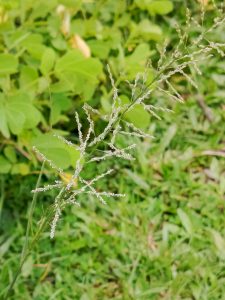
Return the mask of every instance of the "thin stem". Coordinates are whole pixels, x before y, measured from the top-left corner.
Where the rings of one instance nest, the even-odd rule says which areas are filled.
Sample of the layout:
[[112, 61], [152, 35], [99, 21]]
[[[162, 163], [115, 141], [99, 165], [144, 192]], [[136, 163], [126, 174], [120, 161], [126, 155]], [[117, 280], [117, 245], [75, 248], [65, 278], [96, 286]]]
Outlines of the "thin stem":
[[12, 281], [10, 284], [6, 294], [3, 300], [7, 300], [9, 297], [12, 291], [16, 281], [20, 274], [23, 266], [25, 262], [29, 256], [34, 247], [36, 243], [39, 239], [41, 234], [47, 223], [48, 219], [45, 217], [43, 217], [43, 222], [42, 220], [41, 225], [39, 229], [33, 239], [31, 243], [31, 245], [27, 250], [23, 257], [22, 258], [19, 266], [18, 269], [17, 269]]
[[[36, 207], [37, 197], [38, 193], [34, 193], [33, 196], [33, 197], [29, 211], [28, 216], [27, 228], [26, 229], [25, 243], [24, 243], [21, 255], [21, 261], [23, 261], [23, 259], [26, 254], [27, 249], [29, 245], [29, 238], [30, 230], [32, 226], [32, 221], [35, 205]], [[36, 185], [35, 189], [36, 189], [40, 186], [41, 178], [43, 173], [45, 162], [44, 160], [41, 167], [41, 168]]]
[[[21, 258], [20, 264], [15, 274], [11, 283], [3, 300], [7, 300], [9, 297], [15, 284], [15, 283], [21, 272], [21, 270], [26, 260], [31, 253], [36, 244], [39, 240], [41, 236], [42, 233], [49, 222], [52, 218], [54, 213], [54, 210], [50, 207], [42, 218], [38, 229], [31, 242], [28, 246], [28, 241], [30, 229], [30, 224], [32, 224], [28, 222], [27, 228], [27, 232], [26, 241], [27, 239], [26, 245], [22, 252], [23, 254]], [[65, 188], [63, 187], [60, 191], [57, 197], [61, 198], [61, 195], [63, 195]], [[32, 205], [31, 208], [29, 216], [33, 215], [33, 210], [35, 206], [36, 205]], [[39, 176], [36, 187], [37, 188], [39, 187], [41, 178], [40, 175]], [[36, 199], [31, 202], [35, 204], [36, 202], [37, 197], [34, 198]], [[62, 207], [65, 203], [61, 203]], [[42, 171], [40, 172], [43, 172], [43, 168]]]
[[[30, 253], [29, 248], [29, 238], [30, 230], [32, 226], [32, 221], [35, 205], [36, 207], [37, 197], [37, 193], [34, 193], [33, 197], [29, 211], [28, 215], [28, 219], [26, 231], [25, 241], [21, 254], [20, 264], [18, 269], [15, 274], [11, 283], [7, 291], [7, 293], [4, 299], [8, 299], [9, 296], [18, 277], [21, 271], [23, 265], [27, 258]], [[36, 188], [38, 188], [40, 186], [41, 178], [43, 173], [45, 161], [42, 164], [41, 170], [39, 174], [38, 179], [36, 184]]]
[[4, 177], [2, 176], [1, 176], [1, 185], [0, 190], [1, 190], [0, 205], [0, 221], [1, 219], [2, 210], [3, 206], [5, 197], [4, 191], [5, 185]]

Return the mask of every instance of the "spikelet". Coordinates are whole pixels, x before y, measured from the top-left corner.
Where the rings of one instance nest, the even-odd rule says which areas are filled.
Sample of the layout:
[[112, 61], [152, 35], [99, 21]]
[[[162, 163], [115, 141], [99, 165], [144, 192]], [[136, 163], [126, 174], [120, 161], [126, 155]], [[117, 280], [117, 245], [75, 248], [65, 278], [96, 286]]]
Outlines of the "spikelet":
[[52, 239], [54, 238], [55, 234], [56, 226], [58, 221], [61, 214], [61, 211], [58, 207], [55, 212], [55, 214], [53, 220], [51, 224], [50, 237]]
[[152, 138], [154, 137], [146, 133], [140, 129], [135, 126], [134, 124], [127, 121], [123, 121], [124, 124], [130, 129], [131, 129], [131, 132], [127, 133], [129, 132], [120, 131], [120, 133], [129, 135], [129, 133], [132, 135], [139, 137], [148, 138]]
[[81, 182], [87, 185], [87, 186], [91, 191], [101, 202], [101, 203], [105, 205], [106, 203], [104, 199], [102, 197], [100, 193], [98, 193], [92, 185], [89, 185], [87, 181], [83, 179], [81, 179]]
[[59, 174], [62, 174], [63, 172], [64, 171], [60, 168], [59, 168], [50, 160], [42, 153], [34, 146], [33, 145], [33, 149], [36, 154], [40, 157], [42, 161], [46, 161], [52, 169], [53, 169], [59, 172]]
[[67, 145], [76, 149], [77, 150], [79, 150], [79, 147], [78, 147], [70, 141], [64, 138], [64, 137], [57, 134], [53, 134], [53, 136], [58, 138], [60, 140]]
[[80, 147], [82, 147], [83, 143], [83, 135], [81, 130], [82, 126], [80, 122], [79, 116], [77, 112], [75, 112], [75, 117], [77, 125], [79, 137]]
[[109, 192], [98, 192], [89, 191], [85, 192], [85, 193], [93, 195], [96, 195], [97, 194], [101, 196], [112, 197], [123, 197], [127, 196], [124, 194], [120, 194]]
[[110, 68], [108, 64], [107, 65], [107, 69], [111, 83], [111, 84], [113, 88], [113, 107], [114, 107], [116, 100], [118, 97], [118, 90], [115, 85], [115, 84]]
[[50, 185], [45, 185], [47, 186], [37, 188], [31, 191], [33, 193], [43, 192], [57, 188], [61, 188], [62, 186], [62, 182], [57, 182], [57, 183]]

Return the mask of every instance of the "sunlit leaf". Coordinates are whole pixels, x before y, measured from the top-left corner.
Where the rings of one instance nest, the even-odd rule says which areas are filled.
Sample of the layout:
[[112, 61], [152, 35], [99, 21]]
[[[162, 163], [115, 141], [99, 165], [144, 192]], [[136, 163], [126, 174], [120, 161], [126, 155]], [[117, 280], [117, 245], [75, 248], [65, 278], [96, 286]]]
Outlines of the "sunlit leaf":
[[2, 53], [4, 54], [0, 54], [0, 75], [4, 75], [16, 73], [17, 71], [18, 65], [18, 61], [17, 57], [10, 54]]
[[79, 151], [72, 147], [64, 143], [56, 137], [49, 133], [50, 134], [41, 134], [37, 137], [33, 139], [32, 144], [32, 145], [37, 147], [37, 149], [41, 152], [58, 167], [63, 169], [67, 169], [70, 166], [75, 166], [76, 160], [78, 159], [79, 155]]
[[72, 90], [78, 94], [82, 94], [85, 99], [89, 99], [92, 95], [98, 82], [98, 78], [102, 71], [102, 66], [99, 60], [94, 58], [86, 58], [81, 54], [79, 50], [74, 49], [74, 50], [67, 53], [57, 61], [55, 69], [56, 74], [58, 78], [63, 80], [69, 83]]
[[46, 75], [50, 72], [54, 65], [56, 57], [55, 51], [51, 48], [46, 48], [44, 52], [43, 53], [41, 60], [40, 71], [41, 69], [42, 74]]
[[11, 163], [6, 159], [2, 156], [0, 156], [0, 173], [8, 173], [10, 171], [11, 167]]

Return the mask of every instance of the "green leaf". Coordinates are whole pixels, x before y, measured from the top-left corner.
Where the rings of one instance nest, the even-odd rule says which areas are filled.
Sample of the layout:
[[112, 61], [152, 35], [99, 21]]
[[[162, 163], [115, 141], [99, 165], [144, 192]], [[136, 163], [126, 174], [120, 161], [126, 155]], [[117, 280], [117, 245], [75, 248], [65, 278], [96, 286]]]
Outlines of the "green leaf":
[[21, 43], [23, 47], [28, 48], [34, 47], [38, 45], [41, 45], [43, 42], [43, 36], [40, 34], [30, 33], [29, 35], [24, 38], [26, 39], [23, 39]]
[[17, 159], [16, 155], [16, 151], [14, 147], [10, 146], [6, 146], [4, 149], [4, 153], [7, 159], [12, 163], [16, 163]]
[[0, 156], [0, 173], [3, 173], [4, 174], [9, 172], [11, 168], [11, 163], [6, 159], [2, 156]]
[[31, 33], [24, 30], [23, 31], [21, 27], [19, 28], [16, 29], [18, 30], [11, 30], [13, 31], [9, 34], [2, 35], [4, 36], [4, 41], [7, 47], [7, 48], [11, 48], [11, 49], [17, 46], [18, 47], [20, 46], [23, 41], [27, 39], [27, 38], [30, 34]]
[[149, 190], [149, 186], [147, 182], [141, 177], [136, 173], [133, 172], [127, 169], [124, 170], [124, 171], [128, 177], [134, 181], [136, 185], [140, 187], [145, 190]]
[[173, 9], [173, 5], [172, 1], [166, 0], [135, 0], [136, 5], [141, 9], [144, 10], [148, 10], [150, 14], [154, 15], [157, 14], [164, 15], [170, 13]]
[[[65, 94], [61, 93], [62, 94], [54, 94], [52, 95], [51, 110], [51, 124], [53, 125], [57, 123], [62, 117], [61, 113], [64, 111], [68, 110], [71, 106], [71, 101]], [[65, 116], [64, 117], [65, 119]]]
[[177, 213], [183, 226], [190, 235], [193, 233], [193, 228], [192, 223], [189, 217], [186, 212], [185, 213], [182, 209], [178, 208], [177, 211]]
[[54, 84], [51, 85], [51, 91], [54, 93], [61, 93], [68, 92], [72, 90], [73, 90], [73, 85], [72, 87], [71, 83], [66, 80], [60, 79], [59, 81]]
[[173, 9], [173, 3], [171, 1], [163, 0], [156, 0], [158, 1], [153, 1], [148, 4], [147, 7], [148, 10], [150, 14], [157, 14], [164, 15], [170, 13]]
[[217, 250], [217, 254], [220, 258], [225, 259], [225, 240], [219, 232], [215, 230], [211, 230], [211, 232], [215, 246]]
[[66, 51], [67, 49], [67, 44], [63, 36], [59, 35], [57, 35], [57, 37], [51, 40], [51, 42], [54, 48], [55, 48], [60, 51]]
[[137, 127], [141, 129], [146, 129], [148, 126], [150, 122], [150, 116], [148, 112], [146, 111], [145, 110], [141, 104], [136, 104], [133, 109], [126, 113], [125, 114], [125, 118], [132, 123]]
[[21, 271], [21, 273], [23, 277], [27, 277], [31, 274], [33, 267], [33, 262], [34, 264], [32, 256], [29, 256], [23, 265]]
[[135, 0], [135, 4], [138, 5], [136, 6], [143, 10], [146, 9], [146, 6], [149, 1], [145, 0]]
[[8, 126], [10, 130], [13, 134], [18, 135], [22, 130], [25, 122], [25, 118], [24, 114], [21, 110], [20, 107], [17, 107], [9, 103], [8, 103], [6, 111], [6, 114]]
[[0, 94], [0, 130], [5, 137], [8, 138], [10, 137], [10, 134], [9, 129], [7, 123], [6, 111], [5, 106], [5, 102], [4, 104], [5, 99], [3, 94]]
[[23, 122], [24, 128], [34, 128], [40, 122], [41, 118], [41, 114], [33, 104], [29, 95], [25, 93], [20, 93], [20, 94], [9, 97], [9, 101], [8, 108], [9, 106], [12, 110], [13, 108], [17, 110], [18, 110], [23, 113], [24, 119], [24, 124]]
[[20, 86], [23, 90], [27, 91], [31, 91], [31, 94], [35, 93], [36, 90], [38, 85], [38, 74], [37, 70], [29, 66], [24, 66], [21, 68], [20, 77]]
[[[145, 129], [148, 127], [150, 120], [150, 116], [148, 112], [146, 111], [145, 110], [141, 104], [137, 104], [130, 110], [124, 114], [124, 118], [128, 120], [128, 121], [132, 123], [137, 127], [141, 129]], [[126, 95], [121, 95], [120, 97], [123, 104], [129, 104], [130, 102], [130, 101]]]
[[146, 41], [150, 40], [159, 41], [162, 39], [162, 29], [158, 26], [154, 24], [153, 24], [147, 19], [143, 19], [138, 25], [137, 30], [138, 34], [142, 36]]
[[126, 57], [125, 58], [124, 68], [126, 72], [126, 78], [130, 80], [133, 80], [138, 72], [144, 72], [145, 68], [146, 62], [150, 55], [150, 52], [149, 45], [145, 43], [141, 43], [143, 44], [138, 45], [132, 54]]
[[30, 170], [29, 165], [25, 163], [20, 163], [13, 165], [11, 172], [11, 174], [18, 174], [25, 175], [29, 174]]
[[12, 96], [11, 96], [6, 99], [3, 94], [0, 94], [0, 129], [3, 135], [8, 138], [11, 136], [9, 130], [16, 135], [20, 134], [24, 128], [34, 128], [38, 124], [41, 119], [41, 115], [39, 111], [35, 107], [32, 103], [29, 94], [22, 93]]
[[53, 67], [55, 62], [56, 56], [55, 51], [51, 48], [46, 48], [42, 56], [41, 62], [40, 69], [43, 75], [47, 75], [49, 72]]
[[76, 160], [78, 159], [79, 155], [79, 151], [72, 147], [64, 143], [56, 137], [49, 133], [47, 134], [42, 134], [32, 140], [32, 145], [37, 147], [37, 149], [41, 152], [49, 159], [58, 167], [63, 169], [67, 169], [70, 166], [75, 166]]
[[90, 46], [91, 52], [95, 56], [102, 59], [106, 59], [108, 56], [110, 49], [110, 45], [107, 41], [97, 40], [91, 40], [86, 43]]
[[82, 94], [85, 100], [89, 100], [93, 93], [98, 82], [98, 78], [102, 72], [102, 66], [99, 60], [94, 58], [86, 58], [81, 54], [79, 50], [74, 50], [67, 53], [57, 61], [55, 68], [55, 72], [58, 78], [65, 81], [69, 83], [70, 89], [78, 94]]
[[12, 235], [3, 242], [0, 247], [0, 258], [2, 258], [8, 251], [16, 236], [17, 235]]
[[22, 41], [21, 45], [29, 52], [32, 57], [38, 60], [41, 60], [44, 50], [45, 52], [46, 47], [47, 46], [43, 45], [43, 36], [39, 34], [30, 34], [26, 39]]
[[162, 139], [161, 145], [160, 146], [161, 152], [165, 150], [170, 144], [176, 133], [177, 129], [177, 128], [176, 124], [171, 124], [173, 125], [170, 125], [168, 129], [164, 135]]
[[18, 65], [18, 61], [17, 57], [14, 56], [10, 54], [0, 54], [0, 75], [5, 75], [12, 74], [17, 72]]

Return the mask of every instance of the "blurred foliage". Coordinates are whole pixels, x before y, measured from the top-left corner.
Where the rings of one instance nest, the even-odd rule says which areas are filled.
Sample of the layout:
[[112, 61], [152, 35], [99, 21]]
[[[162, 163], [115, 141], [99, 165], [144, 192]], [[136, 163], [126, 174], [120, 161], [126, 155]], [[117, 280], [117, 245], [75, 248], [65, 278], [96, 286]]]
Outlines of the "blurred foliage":
[[[67, 149], [55, 145], [55, 141], [44, 134], [58, 128], [61, 134], [67, 135], [75, 129], [69, 120], [73, 112], [81, 106], [84, 101], [88, 101], [96, 105], [102, 105], [103, 112], [110, 104], [108, 81], [105, 72], [106, 63], [110, 62], [117, 80], [133, 79], [138, 72], [143, 71], [147, 60], [153, 53], [151, 43], [155, 41], [160, 42], [163, 38], [163, 29], [153, 21], [156, 15], [164, 15], [170, 13], [173, 9], [172, 1], [148, 1], [144, 0], [128, 1], [88, 1], [76, 0], [66, 1], [48, 0], [33, 1], [29, 0], [19, 1], [11, 1], [1, 1], [0, 10], [0, 45], [2, 53], [0, 57], [0, 117], [1, 147], [3, 151], [0, 157], [1, 165], [0, 172], [27, 174], [32, 170], [36, 163], [32, 148], [36, 141], [46, 139], [51, 150], [50, 158], [56, 163], [64, 156], [62, 165], [67, 168], [74, 163], [71, 159]], [[143, 109], [139, 108], [133, 112], [133, 117], [137, 115], [135, 123], [139, 123], [141, 127], [148, 125]], [[13, 155], [14, 159], [9, 158]]]

